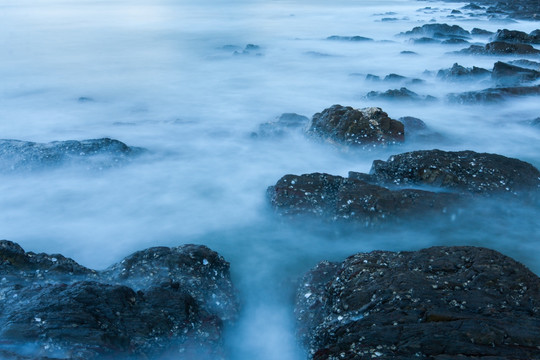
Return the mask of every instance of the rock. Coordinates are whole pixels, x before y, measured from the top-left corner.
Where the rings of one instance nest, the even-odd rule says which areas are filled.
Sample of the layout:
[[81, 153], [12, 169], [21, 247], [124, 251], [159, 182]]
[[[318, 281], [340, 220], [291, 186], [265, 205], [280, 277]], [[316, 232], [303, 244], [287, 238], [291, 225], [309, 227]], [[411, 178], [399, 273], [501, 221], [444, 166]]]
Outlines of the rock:
[[370, 81], [377, 82], [381, 80], [382, 79], [378, 76], [371, 74], [367, 74], [365, 78], [366, 81]]
[[529, 60], [523, 59], [518, 59], [520, 60], [516, 60], [508, 61], [509, 64], [518, 66], [534, 70], [540, 71], [540, 62], [537, 62]]
[[398, 119], [398, 120], [404, 124], [405, 129], [408, 133], [412, 132], [417, 131], [427, 130], [427, 126], [423, 120], [414, 117], [408, 116], [405, 117], [402, 117]]
[[374, 41], [372, 40], [374, 39], [360, 36], [342, 36], [334, 35], [328, 37], [327, 40], [347, 41], [361, 42], [366, 41]]
[[294, 132], [303, 132], [307, 127], [309, 122], [309, 118], [295, 113], [284, 113], [275, 119], [275, 121], [261, 124], [257, 133], [252, 134], [253, 136], [268, 137], [281, 137], [285, 136]]
[[348, 146], [362, 146], [378, 144], [381, 145], [393, 144], [404, 140], [404, 129], [403, 124], [398, 121], [391, 119], [381, 108], [373, 107], [361, 109], [356, 109], [339, 105], [335, 105], [324, 110], [320, 113], [316, 113], [313, 117], [308, 133], [331, 143]]
[[469, 3], [469, 4], [462, 7], [461, 9], [470, 10], [480, 10], [484, 9], [483, 7], [473, 3]]
[[401, 51], [400, 54], [407, 55], [417, 55], [419, 54], [413, 51]]
[[407, 116], [397, 119], [404, 124], [405, 132], [407, 135], [406, 141], [410, 143], [411, 142], [435, 143], [439, 144], [447, 140], [439, 133], [433, 131], [420, 119], [413, 117]]
[[443, 69], [439, 70], [437, 74], [437, 78], [448, 81], [477, 81], [490, 76], [491, 72], [488, 70], [474, 66], [471, 68], [466, 68], [462, 66], [455, 62], [451, 69]]
[[492, 41], [504, 42], [509, 43], [536, 44], [540, 44], [540, 36], [537, 35], [538, 30], [529, 34], [521, 31], [513, 30], [503, 29], [497, 31], [492, 38]]
[[347, 178], [326, 174], [315, 173], [300, 175], [286, 175], [279, 180], [275, 186], [270, 186], [267, 192], [272, 206], [280, 215], [291, 216], [308, 215], [332, 221], [352, 221], [370, 225], [385, 221], [389, 221], [414, 217], [423, 212], [442, 213], [459, 198], [455, 195], [441, 192], [437, 193], [426, 191], [409, 189], [393, 191], [383, 187], [370, 184], [361, 180], [362, 174], [353, 173]]
[[471, 31], [471, 35], [478, 36], [490, 36], [495, 34], [496, 33], [483, 29], [477, 28], [473, 28]]
[[370, 173], [374, 183], [381, 185], [414, 186], [426, 186], [437, 187], [455, 192], [481, 194], [485, 195], [506, 193], [517, 194], [537, 191], [540, 187], [540, 172], [531, 164], [515, 159], [496, 154], [480, 153], [469, 151], [448, 152], [439, 150], [426, 150], [422, 151], [415, 151], [392, 156], [386, 161], [374, 160]]
[[523, 83], [530, 82], [534, 81], [540, 78], [540, 72], [533, 70], [505, 63], [500, 61], [496, 63], [495, 62], [491, 76], [492, 78], [498, 86], [514, 86], [519, 85]]
[[415, 92], [411, 91], [404, 87], [398, 89], [391, 89], [384, 92], [372, 91], [364, 96], [368, 99], [387, 100], [424, 101], [433, 101], [437, 99], [431, 95], [423, 96], [419, 95]]
[[430, 44], [441, 43], [441, 41], [428, 37], [420, 37], [422, 38], [411, 39], [411, 42], [415, 44]]
[[523, 265], [493, 250], [471, 246], [447, 247], [440, 246], [412, 252], [376, 251], [356, 254], [339, 263], [322, 262], [304, 276], [297, 291], [295, 311], [299, 339], [305, 346], [311, 360], [331, 359], [360, 360], [378, 358], [388, 360], [424, 359], [451, 360], [465, 359], [522, 360], [540, 358], [540, 350], [537, 346], [540, 342], [540, 279]]
[[485, 55], [510, 55], [514, 54], [519, 55], [535, 55], [540, 54], [540, 50], [535, 49], [534, 47], [528, 44], [511, 43], [501, 42], [490, 42], [484, 46], [476, 45], [471, 45], [469, 48], [463, 49], [457, 52], [462, 54]]
[[459, 26], [455, 25], [441, 24], [436, 23], [434, 24], [426, 24], [420, 27], [416, 27], [409, 31], [399, 34], [400, 36], [417, 37], [428, 37], [441, 39], [460, 38], [470, 38], [470, 33]]
[[224, 325], [234, 320], [238, 312], [238, 301], [229, 276], [229, 265], [221, 256], [204, 246], [186, 245], [173, 248], [157, 247], [135, 253], [105, 271], [95, 271], [81, 266], [74, 261], [59, 255], [26, 253], [18, 244], [3, 240], [0, 244], [0, 314], [0, 347], [12, 352], [23, 351], [19, 358], [45, 356], [59, 357], [63, 359], [100, 359], [104, 358], [161, 359], [180, 353], [187, 358], [224, 359], [222, 332]]
[[463, 13], [459, 10], [455, 9], [451, 11], [451, 14], [461, 14]]
[[447, 96], [448, 101], [464, 104], [471, 104], [495, 102], [499, 102], [518, 97], [529, 96], [536, 96], [540, 95], [540, 85], [535, 86], [528, 86], [504, 87], [490, 88], [478, 91], [472, 91], [461, 93], [452, 93]]
[[260, 52], [261, 48], [259, 45], [251, 44], [247, 44], [242, 51], [238, 50], [234, 51], [232, 55], [252, 55], [261, 56], [264, 55]]
[[4, 171], [14, 171], [23, 170], [30, 171], [56, 167], [63, 165], [76, 164], [83, 165], [90, 168], [98, 168], [111, 167], [123, 164], [136, 156], [145, 152], [143, 148], [131, 147], [117, 140], [106, 138], [97, 139], [77, 141], [73, 140], [67, 141], [56, 141], [48, 143], [38, 143], [16, 140], [0, 140], [0, 169]]
[[448, 39], [441, 42], [441, 44], [448, 45], [459, 45], [466, 44], [470, 43], [466, 40], [459, 38], [451, 38], [453, 39]]
[[406, 80], [408, 79], [404, 76], [392, 73], [385, 76], [384, 81], [391, 82], [401, 82]]

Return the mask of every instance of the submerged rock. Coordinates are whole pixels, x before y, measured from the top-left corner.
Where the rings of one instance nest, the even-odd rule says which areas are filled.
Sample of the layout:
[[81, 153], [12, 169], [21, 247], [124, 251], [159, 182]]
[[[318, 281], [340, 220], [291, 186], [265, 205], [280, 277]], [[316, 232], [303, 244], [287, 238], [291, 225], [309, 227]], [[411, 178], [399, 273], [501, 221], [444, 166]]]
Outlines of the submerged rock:
[[400, 36], [417, 37], [426, 37], [442, 39], [457, 38], [470, 38], [470, 33], [457, 25], [440, 24], [436, 23], [437, 24], [426, 24], [420, 27], [416, 27], [409, 31], [403, 32], [399, 34]]
[[381, 108], [373, 107], [361, 109], [356, 109], [339, 105], [333, 105], [333, 106], [315, 114], [312, 119], [311, 125], [307, 133], [329, 142], [341, 145], [350, 146], [363, 146], [377, 144], [390, 144], [404, 141], [404, 129], [403, 124], [396, 120], [391, 119]]
[[370, 174], [374, 182], [378, 184], [387, 184], [401, 186], [416, 186], [420, 185], [437, 187], [459, 192], [482, 194], [511, 193], [515, 194], [540, 189], [540, 171], [530, 164], [526, 162], [496, 154], [480, 153], [469, 151], [450, 152], [438, 150], [423, 150], [410, 152], [392, 156], [386, 161], [374, 160]]
[[174, 248], [159, 247], [137, 252], [107, 270], [101, 272], [88, 269], [63, 256], [27, 253], [18, 244], [0, 240], [0, 275], [3, 279], [0, 285], [0, 339], [0, 347], [13, 352], [20, 348], [23, 356], [50, 356], [65, 359], [95, 359], [128, 357], [132, 359], [164, 359], [179, 353], [188, 358], [223, 359], [222, 335], [224, 324], [233, 320], [238, 312], [238, 301], [229, 276], [229, 264], [218, 254], [203, 246], [185, 245]]
[[540, 85], [535, 86], [526, 86], [504, 87], [489, 88], [487, 89], [454, 94], [455, 93], [448, 94], [447, 98], [450, 102], [454, 102], [464, 104], [472, 104], [496, 102], [504, 101], [513, 98], [527, 96], [536, 96], [540, 95]]
[[437, 74], [437, 78], [449, 81], [476, 81], [481, 79], [488, 78], [492, 73], [488, 70], [474, 66], [471, 68], [466, 68], [462, 66], [455, 62], [451, 69], [443, 69], [439, 70]]
[[524, 266], [510, 258], [490, 249], [465, 247], [434, 247], [414, 252], [400, 252], [378, 251], [353, 255], [341, 263], [322, 262], [304, 276], [297, 291], [295, 311], [299, 338], [308, 350], [309, 358], [314, 360], [333, 359], [357, 360], [374, 358], [403, 360], [416, 358], [427, 359], [475, 359], [526, 360], [540, 358], [540, 283], [540, 279]]
[[535, 70], [540, 71], [540, 62], [533, 61], [525, 59], [518, 59], [520, 60], [516, 60], [508, 61], [509, 64], [518, 66], [526, 68]]
[[408, 116], [397, 119], [404, 124], [405, 131], [407, 135], [406, 141], [408, 142], [415, 141], [413, 142], [434, 143], [440, 143], [446, 140], [443, 135], [432, 130], [420, 119], [413, 117]]
[[366, 99], [388, 100], [411, 101], [433, 101], [437, 99], [431, 95], [423, 96], [418, 94], [410, 90], [405, 87], [403, 87], [399, 89], [390, 89], [384, 92], [372, 91], [366, 94]]
[[427, 212], [440, 213], [445, 212], [447, 207], [457, 201], [457, 195], [409, 189], [393, 191], [383, 187], [367, 183], [354, 173], [347, 178], [320, 173], [299, 175], [287, 175], [281, 178], [275, 185], [268, 188], [268, 194], [272, 207], [282, 215], [288, 216], [309, 215], [333, 221], [355, 221], [368, 224], [372, 224], [387, 220], [394, 220], [417, 216], [418, 214]]
[[505, 42], [498, 41], [494, 42], [490, 42], [484, 46], [476, 45], [471, 45], [469, 48], [463, 49], [457, 52], [462, 54], [483, 55], [513, 55], [511, 54], [520, 55], [536, 55], [540, 54], [540, 50], [535, 49], [534, 47], [528, 44], [515, 43], [511, 43]]
[[477, 28], [473, 28], [471, 31], [471, 35], [478, 36], [490, 36], [494, 34], [495, 33], [484, 29]]
[[145, 149], [134, 147], [130, 147], [120, 141], [108, 138], [96, 139], [77, 141], [73, 140], [67, 141], [56, 141], [48, 143], [39, 143], [16, 140], [0, 140], [0, 167], [3, 171], [24, 170], [36, 170], [72, 164], [77, 164], [86, 166], [92, 168], [112, 167], [124, 163], [134, 157], [143, 153]]
[[492, 41], [500, 41], [510, 43], [538, 44], [540, 44], [540, 34], [538, 30], [534, 31], [529, 34], [521, 31], [513, 30], [503, 29], [497, 31], [492, 38]]
[[519, 85], [523, 83], [530, 82], [534, 81], [540, 78], [540, 72], [535, 70], [525, 68], [514, 65], [508, 64], [500, 61], [495, 63], [493, 68], [492, 75], [492, 80], [494, 80], [497, 85], [504, 86], [514, 86]]
[[327, 40], [346, 41], [360, 42], [365, 41], [374, 41], [372, 40], [374, 39], [360, 36], [342, 36], [334, 35], [328, 37]]
[[276, 118], [275, 121], [264, 123], [259, 126], [258, 132], [252, 134], [253, 136], [268, 137], [282, 137], [287, 135], [293, 132], [301, 132], [305, 131], [308, 125], [310, 120], [306, 117], [295, 113], [284, 113]]

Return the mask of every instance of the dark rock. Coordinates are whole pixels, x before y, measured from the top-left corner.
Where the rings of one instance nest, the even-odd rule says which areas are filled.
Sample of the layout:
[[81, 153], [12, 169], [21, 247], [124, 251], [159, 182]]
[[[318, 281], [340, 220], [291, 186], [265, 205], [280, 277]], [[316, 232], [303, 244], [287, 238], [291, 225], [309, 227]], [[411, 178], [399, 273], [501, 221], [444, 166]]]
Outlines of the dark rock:
[[428, 37], [441, 39], [458, 38], [470, 38], [470, 33], [459, 26], [455, 25], [441, 24], [436, 23], [434, 24], [426, 24], [420, 27], [416, 27], [409, 31], [399, 34], [400, 36], [417, 37]]
[[463, 13], [459, 10], [455, 9], [451, 11], [451, 14], [461, 14]]
[[0, 315], [0, 349], [22, 349], [21, 356], [50, 356], [71, 359], [109, 359], [126, 357], [132, 359], [163, 359], [181, 353], [187, 358], [224, 359], [222, 336], [224, 324], [234, 320], [238, 312], [238, 302], [229, 276], [229, 264], [215, 252], [203, 246], [187, 245], [174, 248], [159, 247], [137, 252], [107, 270], [100, 272], [88, 269], [63, 256], [27, 253], [18, 244], [0, 240]]
[[502, 29], [503, 30], [498, 30], [492, 38], [492, 41], [504, 42], [511, 43], [536, 44], [540, 44], [540, 36], [537, 35], [538, 30], [529, 34], [521, 31]]
[[518, 59], [520, 60], [516, 60], [508, 61], [509, 64], [518, 66], [529, 69], [540, 71], [540, 62], [537, 62], [529, 60], [523, 59]]
[[469, 3], [469, 4], [462, 7], [462, 9], [469, 10], [480, 10], [484, 9], [483, 7], [473, 3]]
[[439, 70], [437, 74], [437, 78], [449, 81], [477, 81], [484, 78], [488, 78], [492, 73], [488, 70], [474, 66], [471, 68], [466, 68], [456, 63], [449, 69], [443, 69]]
[[459, 247], [434, 247], [414, 252], [400, 252], [378, 251], [357, 254], [340, 263], [322, 262], [304, 276], [297, 291], [295, 312], [299, 338], [308, 350], [309, 358], [315, 360], [332, 359], [359, 360], [376, 358], [389, 360], [424, 359], [449, 360], [468, 359], [527, 360], [540, 358], [540, 286], [540, 279], [523, 265], [493, 250], [483, 248], [463, 246]]
[[428, 127], [422, 120], [414, 117], [406, 116], [408, 117], [402, 117], [397, 120], [401, 121], [404, 125], [407, 136], [406, 141], [410, 143], [411, 142], [420, 143], [418, 142], [427, 143], [434, 143], [439, 144], [447, 140], [439, 133], [435, 132]]
[[262, 56], [262, 53], [260, 52], [261, 48], [259, 45], [251, 44], [247, 44], [243, 50], [241, 51], [238, 50], [233, 52], [233, 55], [251, 55]]
[[382, 18], [381, 21], [384, 22], [390, 22], [397, 21], [400, 19], [396, 18]]
[[531, 126], [540, 128], [540, 117], [537, 118], [533, 120], [529, 121], [529, 125], [531, 125]]
[[401, 51], [400, 54], [407, 55], [417, 55], [419, 54], [413, 51]]
[[30, 171], [61, 166], [62, 165], [76, 164], [83, 165], [87, 167], [101, 169], [99, 168], [110, 167], [122, 164], [136, 156], [141, 154], [146, 151], [142, 148], [130, 147], [117, 140], [106, 138], [97, 139], [77, 141], [73, 140], [67, 141], [58, 141], [47, 143], [38, 143], [16, 140], [0, 140], [0, 167], [3, 171], [26, 170]]
[[404, 131], [403, 124], [398, 121], [391, 119], [381, 108], [373, 107], [361, 109], [356, 109], [339, 105], [335, 105], [324, 110], [320, 113], [316, 113], [313, 117], [308, 133], [332, 143], [348, 146], [363, 146], [377, 144], [384, 145], [404, 141]]
[[[459, 198], [453, 194], [408, 189], [393, 191], [383, 187], [367, 183], [354, 173], [347, 178], [327, 174], [315, 173], [301, 175], [287, 175], [281, 178], [275, 185], [268, 188], [268, 195], [272, 206], [280, 215], [289, 216], [308, 215], [332, 221], [352, 221], [370, 225], [384, 221], [388, 221], [414, 217], [421, 213], [444, 213], [449, 205], [453, 205]], [[361, 174], [364, 180], [370, 177], [366, 174]]]
[[404, 76], [392, 73], [385, 76], [384, 81], [391, 82], [401, 82], [406, 80], [408, 79]]
[[504, 86], [514, 86], [519, 85], [523, 83], [530, 82], [534, 81], [540, 78], [540, 72], [533, 70], [505, 63], [500, 61], [495, 63], [493, 69], [491, 77], [495, 81], [497, 85]]
[[516, 193], [535, 191], [540, 188], [540, 172], [531, 164], [515, 159], [496, 154], [480, 153], [469, 151], [449, 152], [438, 150], [427, 150], [410, 152], [392, 156], [386, 161], [374, 160], [370, 173], [374, 181], [379, 185], [415, 186], [419, 185], [437, 187], [454, 191], [481, 194]]
[[490, 88], [478, 91], [472, 91], [454, 94], [448, 94], [447, 99], [451, 102], [466, 104], [489, 103], [499, 102], [518, 97], [529, 96], [536, 96], [540, 95], [540, 85], [536, 86], [528, 86], [504, 87]]
[[365, 41], [373, 41], [373, 39], [365, 37], [359, 36], [342, 36], [335, 35], [327, 37], [327, 40], [348, 41], [360, 42]]
[[294, 132], [304, 132], [307, 127], [309, 122], [309, 118], [295, 113], [284, 113], [275, 119], [275, 121], [261, 124], [259, 128], [258, 132], [253, 134], [254, 136], [267, 137], [281, 137], [285, 136]]
[[540, 50], [535, 49], [534, 47], [528, 44], [509, 43], [503, 42], [490, 42], [484, 46], [476, 45], [472, 45], [468, 48], [460, 50], [458, 53], [466, 54], [481, 55], [510, 55], [514, 54], [519, 55], [535, 55], [540, 54]]
[[377, 82], [381, 80], [380, 77], [372, 74], [367, 74], [365, 78], [366, 81], [370, 81]]
[[490, 36], [494, 34], [495, 33], [484, 29], [477, 28], [473, 28], [471, 31], [471, 35], [478, 36]]
[[411, 39], [411, 43], [412, 42], [415, 44], [428, 44], [441, 43], [441, 41], [428, 37], [423, 37], [419, 38]]
[[427, 130], [427, 126], [423, 120], [413, 117], [409, 116], [405, 116], [407, 117], [402, 117], [398, 119], [398, 120], [404, 124], [405, 129], [408, 135], [411, 132], [418, 131]]
[[448, 39], [441, 42], [441, 44], [448, 45], [457, 45], [466, 44], [470, 43], [466, 40], [459, 38], [451, 38], [453, 39]]
[[412, 91], [411, 91], [404, 87], [398, 89], [391, 89], [384, 92], [372, 91], [365, 95], [367, 99], [389, 100], [424, 101], [432, 101], [437, 99], [432, 96], [422, 96]]

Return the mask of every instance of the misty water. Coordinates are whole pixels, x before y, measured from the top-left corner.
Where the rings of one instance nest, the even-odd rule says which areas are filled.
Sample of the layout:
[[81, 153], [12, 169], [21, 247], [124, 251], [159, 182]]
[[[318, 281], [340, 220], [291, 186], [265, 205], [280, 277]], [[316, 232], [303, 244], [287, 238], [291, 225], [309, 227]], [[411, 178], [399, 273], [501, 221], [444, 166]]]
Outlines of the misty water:
[[[239, 290], [243, 309], [238, 325], [228, 331], [227, 342], [231, 359], [302, 359], [304, 355], [295, 340], [292, 298], [295, 284], [304, 272], [321, 260], [340, 260], [359, 251], [384, 250], [414, 250], [434, 245], [475, 245], [494, 248], [521, 261], [540, 274], [540, 211], [537, 203], [512, 203], [484, 200], [445, 218], [421, 219], [406, 226], [387, 225], [376, 229], [297, 222], [280, 219], [269, 208], [265, 191], [283, 175], [317, 172], [346, 176], [348, 171], [368, 172], [373, 160], [387, 158], [392, 154], [421, 149], [470, 150], [502, 154], [540, 166], [540, 131], [525, 124], [540, 115], [539, 98], [524, 98], [491, 105], [457, 105], [443, 101], [447, 93], [488, 88], [491, 83], [453, 83], [437, 80], [436, 71], [456, 64], [490, 69], [501, 57], [447, 54], [467, 46], [427, 44], [417, 45], [394, 35], [429, 22], [456, 24], [468, 30], [477, 27], [493, 31], [503, 28], [532, 32], [538, 23], [490, 21], [487, 17], [449, 17], [451, 11], [466, 3], [419, 2], [410, 0], [368, 1], [325, 1], [95, 0], [4, 0], [0, 5], [0, 138], [42, 142], [110, 137], [150, 151], [125, 166], [99, 170], [76, 166], [31, 172], [4, 171], [0, 176], [0, 237], [17, 242], [28, 251], [64, 254], [89, 267], [103, 269], [134, 251], [153, 246], [175, 246], [187, 243], [204, 244], [219, 252], [231, 265], [232, 276]], [[310, 117], [335, 103], [354, 107], [379, 106], [395, 119], [406, 115], [420, 118], [445, 138], [437, 143], [410, 142], [381, 149], [347, 151], [294, 134], [282, 139], [256, 139], [250, 135], [257, 127], [283, 113], [293, 112]], [[374, 101], [363, 98], [368, 91], [398, 88], [402, 85], [365, 81], [366, 73], [384, 77], [392, 72], [426, 82], [406, 86], [419, 94], [436, 96], [438, 101], [423, 103]], [[373, 42], [329, 41], [331, 35], [371, 37]], [[248, 43], [260, 48], [242, 53]], [[418, 55], [405, 55], [401, 51], [415, 51]]]

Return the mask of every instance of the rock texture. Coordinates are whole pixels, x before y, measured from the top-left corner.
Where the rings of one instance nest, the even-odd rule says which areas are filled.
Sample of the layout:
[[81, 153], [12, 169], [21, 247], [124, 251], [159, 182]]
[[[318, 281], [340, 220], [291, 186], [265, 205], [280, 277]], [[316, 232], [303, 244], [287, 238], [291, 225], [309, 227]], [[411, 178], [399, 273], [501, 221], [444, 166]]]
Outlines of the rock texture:
[[143, 148], [130, 147], [120, 141], [108, 138], [96, 139], [77, 141], [73, 140], [69, 141], [56, 141], [48, 143], [39, 143], [16, 140], [0, 140], [0, 168], [2, 171], [25, 170], [37, 170], [71, 164], [77, 164], [92, 168], [112, 167], [124, 163], [134, 157], [144, 152]]
[[309, 358], [316, 360], [331, 359], [360, 360], [367, 359], [404, 360], [414, 359], [457, 360], [477, 359], [520, 360], [540, 359], [540, 279], [521, 264], [493, 250], [474, 247], [434, 247], [414, 252], [397, 252], [377, 251], [357, 254], [340, 263], [323, 262], [305, 275], [298, 289], [295, 312], [297, 319], [299, 337], [308, 350]]
[[471, 45], [470, 47], [457, 52], [461, 54], [484, 55], [536, 55], [540, 54], [540, 50], [535, 49], [534, 47], [529, 44], [513, 43], [504, 42], [498, 41], [494, 41], [496, 42], [491, 42], [483, 46], [479, 45]]
[[481, 194], [508, 193], [517, 193], [540, 189], [540, 171], [530, 164], [513, 158], [509, 158], [501, 155], [467, 151], [449, 152], [438, 150], [427, 150], [410, 152], [392, 156], [386, 161], [377, 160], [373, 162], [371, 173], [372, 181], [379, 184], [388, 184], [401, 186], [424, 185], [443, 188], [454, 191]]
[[224, 324], [233, 320], [239, 311], [236, 294], [229, 277], [229, 264], [216, 253], [204, 246], [186, 245], [173, 248], [157, 247], [135, 253], [107, 270], [100, 272], [86, 268], [63, 256], [28, 253], [15, 243], [3, 240], [0, 245], [0, 348], [8, 359], [51, 357], [65, 359], [109, 359], [125, 357], [131, 359], [167, 359], [173, 357], [208, 359], [223, 359], [222, 334]]
[[451, 102], [466, 104], [491, 103], [506, 101], [506, 100], [519, 97], [530, 96], [536, 96], [540, 95], [540, 85], [534, 86], [521, 86], [499, 87], [489, 88], [477, 91], [471, 91], [460, 93], [452, 93], [447, 95], [447, 100]]
[[460, 38], [464, 39], [470, 37], [470, 33], [459, 26], [455, 25], [441, 24], [436, 23], [434, 24], [426, 24], [420, 27], [421, 26], [416, 27], [409, 31], [398, 34], [401, 36], [406, 36], [410, 37], [419, 38], [425, 37], [430, 38], [445, 39]]
[[532, 82], [540, 78], [540, 71], [533, 70], [502, 62], [495, 62], [493, 69], [491, 77], [497, 85], [502, 86], [517, 86], [528, 82]]
[[333, 106], [315, 114], [312, 119], [311, 125], [308, 130], [308, 134], [332, 143], [348, 146], [363, 146], [377, 144], [382, 145], [404, 141], [404, 129], [403, 124], [396, 120], [391, 119], [381, 108], [375, 107], [360, 109], [338, 105]]
[[471, 68], [467, 68], [462, 66], [457, 63], [454, 63], [452, 68], [439, 70], [437, 74], [437, 78], [448, 81], [477, 81], [483, 79], [489, 78], [492, 73], [488, 70], [474, 66]]
[[254, 137], [261, 136], [259, 137], [269, 138], [282, 137], [294, 132], [303, 132], [306, 130], [310, 120], [306, 117], [295, 113], [284, 113], [275, 119], [274, 121], [261, 124], [257, 132], [252, 134]]
[[493, 41], [501, 41], [509, 43], [515, 43], [536, 44], [540, 44], [540, 33], [537, 29], [529, 34], [521, 31], [503, 29], [497, 31], [492, 38]]
[[392, 100], [403, 101], [433, 101], [437, 99], [431, 95], [423, 96], [418, 94], [404, 87], [403, 87], [399, 89], [390, 89], [384, 92], [372, 91], [366, 94], [366, 99], [374, 100], [384, 100], [388, 101]]

